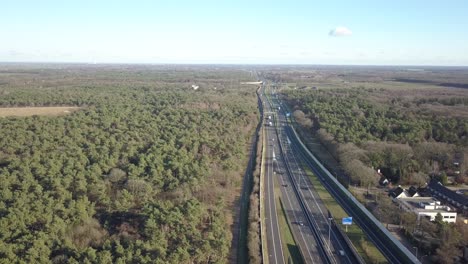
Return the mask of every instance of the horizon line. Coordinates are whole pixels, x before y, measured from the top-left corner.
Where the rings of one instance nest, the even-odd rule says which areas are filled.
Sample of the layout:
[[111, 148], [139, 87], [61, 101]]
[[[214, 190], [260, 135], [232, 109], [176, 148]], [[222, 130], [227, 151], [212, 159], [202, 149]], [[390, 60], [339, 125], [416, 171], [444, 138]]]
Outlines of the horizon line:
[[211, 65], [232, 66], [244, 66], [242, 65], [251, 66], [350, 66], [373, 67], [461, 67], [463, 68], [468, 67], [468, 65], [446, 65], [442, 64], [438, 65], [434, 64], [351, 64], [341, 64], [313, 63], [248, 63], [250, 62], [242, 63], [235, 63], [217, 62], [213, 63], [197, 62], [127, 62], [95, 62], [65, 61], [61, 62], [53, 61], [0, 61], [0, 64], [53, 64], [57, 65], [61, 64], [63, 65], [67, 64], [80, 65], [155, 65], [153, 66], [162, 65], [190, 65], [194, 66], [198, 65], [203, 66]]

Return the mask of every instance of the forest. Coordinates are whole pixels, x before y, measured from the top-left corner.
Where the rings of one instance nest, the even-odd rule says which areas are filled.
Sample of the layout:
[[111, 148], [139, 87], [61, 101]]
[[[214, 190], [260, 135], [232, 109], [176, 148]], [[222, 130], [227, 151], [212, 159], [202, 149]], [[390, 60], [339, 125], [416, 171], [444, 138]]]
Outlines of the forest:
[[[0, 123], [0, 263], [226, 263], [230, 254], [232, 214], [239, 191], [250, 142], [258, 122], [255, 88], [239, 86], [240, 80], [252, 80], [249, 72], [231, 68], [154, 66], [31, 65], [0, 65], [0, 107], [63, 106], [79, 106], [80, 110], [60, 116], [3, 117]], [[194, 90], [191, 84], [196, 84], [201, 88]]]
[[[430, 175], [436, 176], [447, 182], [447, 176], [455, 176], [455, 183], [463, 183], [468, 181], [466, 173], [468, 166], [468, 115], [467, 111], [468, 93], [463, 97], [453, 95], [446, 98], [437, 98], [413, 97], [409, 99], [395, 96], [387, 90], [380, 88], [351, 87], [347, 88], [312, 90], [288, 90], [283, 93], [284, 98], [294, 111], [293, 115], [301, 124], [318, 137], [351, 177], [353, 182], [364, 186], [376, 184], [375, 170], [379, 169], [386, 178], [395, 183], [423, 185]], [[446, 107], [445, 112], [431, 111], [429, 107], [418, 107], [429, 102], [439, 108]], [[455, 112], [451, 109], [465, 109], [464, 113]]]

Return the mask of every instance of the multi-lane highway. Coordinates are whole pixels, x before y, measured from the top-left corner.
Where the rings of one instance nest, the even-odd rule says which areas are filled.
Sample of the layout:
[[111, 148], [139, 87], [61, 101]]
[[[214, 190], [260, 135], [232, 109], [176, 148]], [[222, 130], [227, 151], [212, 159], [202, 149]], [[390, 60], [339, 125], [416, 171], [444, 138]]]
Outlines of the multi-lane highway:
[[274, 200], [274, 183], [280, 186], [283, 205], [295, 239], [303, 258], [306, 263], [358, 263], [346, 243], [335, 233], [335, 229], [331, 228], [326, 208], [316, 193], [310, 181], [304, 172], [300, 158], [294, 152], [285, 131], [286, 117], [278, 110], [279, 104], [273, 100], [269, 100], [264, 94], [263, 98], [266, 122], [265, 133], [267, 143], [266, 171], [265, 215], [267, 224], [266, 231], [267, 235], [269, 263], [282, 263], [284, 259], [284, 252], [277, 250], [282, 247], [278, 223], [276, 217], [272, 215], [276, 210]]
[[[320, 180], [332, 195], [355, 220], [363, 229], [369, 237], [391, 263], [418, 263], [419, 261], [397, 240], [361, 205], [341, 186], [305, 148], [299, 140], [287, 120], [285, 111], [280, 111], [280, 102], [272, 95], [269, 101], [271, 109], [275, 110], [276, 121], [275, 125], [279, 146], [288, 176], [293, 188], [299, 202], [311, 228], [314, 233], [315, 240], [318, 245], [320, 255], [325, 258], [326, 262], [353, 263], [358, 263], [363, 261], [356, 253], [355, 250], [351, 249], [336, 228], [331, 228], [326, 209], [314, 189], [314, 187], [302, 169], [304, 165], [308, 167], [318, 176]], [[297, 240], [297, 234], [295, 231], [294, 234]], [[303, 248], [300, 247], [302, 252], [304, 253]]]
[[[307, 224], [307, 220], [298, 200], [291, 188], [283, 188], [291, 184], [288, 177], [288, 173], [284, 165], [282, 156], [279, 145], [275, 126], [266, 125], [265, 129], [266, 154], [265, 165], [265, 215], [268, 255], [269, 263], [287, 263], [284, 257], [283, 246], [281, 240], [277, 218], [278, 210], [274, 196], [275, 184], [281, 186], [281, 195], [284, 208], [291, 225], [294, 236], [304, 259], [306, 263], [322, 263], [320, 254], [312, 232]], [[266, 124], [269, 124], [270, 120], [274, 125], [274, 112], [272, 112], [268, 102], [265, 106], [265, 115], [272, 118], [267, 120]]]
[[[281, 239], [280, 230], [274, 192], [275, 187], [274, 170], [274, 164], [275, 160], [274, 147], [267, 144], [266, 147], [265, 156], [265, 195], [264, 200], [266, 232], [267, 242], [267, 258], [270, 263], [285, 263], [284, 253], [283, 251]], [[272, 133], [270, 128], [267, 128], [265, 132], [266, 139], [268, 139]]]
[[[361, 205], [357, 206], [358, 202], [348, 201], [354, 199], [351, 194], [341, 194], [336, 187], [335, 179], [334, 179], [325, 173], [318, 163], [312, 161], [303, 147], [301, 147], [295, 134], [291, 127], [288, 127], [287, 132], [289, 137], [294, 138], [293, 145], [296, 153], [303, 158], [303, 159], [319, 178], [330, 193], [345, 210], [351, 215], [356, 222], [364, 231], [377, 248], [380, 250], [390, 263], [420, 263], [399, 241], [386, 231], [385, 227], [376, 220], [369, 212], [364, 213], [365, 208]], [[363, 215], [367, 213], [367, 217]]]

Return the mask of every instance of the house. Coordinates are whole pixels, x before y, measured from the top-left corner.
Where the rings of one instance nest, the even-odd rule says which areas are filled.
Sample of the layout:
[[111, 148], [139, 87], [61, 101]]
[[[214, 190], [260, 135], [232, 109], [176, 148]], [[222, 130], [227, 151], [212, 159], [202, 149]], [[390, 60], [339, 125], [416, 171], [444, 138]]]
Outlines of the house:
[[424, 197], [431, 197], [431, 193], [429, 189], [428, 190], [427, 185], [426, 183], [426, 187], [419, 187], [417, 190], [417, 191], [419, 195], [419, 196]]
[[416, 214], [418, 221], [423, 217], [424, 217], [431, 221], [434, 221], [438, 213], [442, 214], [443, 221], [450, 223], [456, 223], [457, 214], [456, 210], [451, 207], [446, 205], [442, 205], [440, 201], [432, 197], [422, 197], [420, 193], [426, 189], [424, 188], [417, 188], [413, 186], [406, 190], [399, 186], [390, 192], [388, 196], [391, 196], [393, 201], [399, 204], [400, 209]]
[[457, 193], [456, 192], [449, 189], [444, 186], [438, 181], [432, 180], [427, 187], [430, 191], [431, 195], [449, 203], [460, 211], [461, 213], [466, 214], [468, 213], [468, 197], [465, 196]]
[[422, 217], [424, 217], [431, 221], [434, 221], [438, 213], [440, 213], [444, 222], [452, 223], [456, 223], [457, 214], [456, 210], [451, 207], [446, 205], [442, 205], [440, 201], [432, 197], [407, 197], [403, 198], [397, 199], [400, 209], [416, 214], [418, 222]]
[[396, 188], [389, 192], [389, 196], [391, 196], [393, 200], [402, 198], [406, 198], [407, 197], [404, 189], [399, 186], [399, 187]]
[[393, 200], [403, 198], [415, 197], [419, 197], [420, 195], [417, 188], [413, 186], [411, 186], [408, 190], [404, 189], [400, 186], [389, 192], [389, 196], [391, 196]]
[[405, 192], [407, 192], [407, 196], [410, 197], [418, 197], [421, 195], [418, 192], [418, 188], [417, 188], [413, 186], [412, 186]]

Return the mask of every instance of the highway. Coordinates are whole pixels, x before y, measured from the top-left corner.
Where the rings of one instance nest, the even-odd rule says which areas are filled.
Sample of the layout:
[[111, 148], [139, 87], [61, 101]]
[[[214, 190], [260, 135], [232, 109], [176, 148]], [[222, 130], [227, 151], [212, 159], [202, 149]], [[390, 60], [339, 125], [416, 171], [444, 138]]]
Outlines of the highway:
[[[287, 136], [283, 126], [280, 126], [280, 135], [282, 144], [285, 154], [284, 156], [292, 170], [296, 172], [293, 179], [297, 188], [301, 200], [304, 201], [307, 213], [310, 215], [314, 225], [319, 232], [322, 239], [321, 243], [323, 243], [329, 252], [330, 257], [334, 262], [341, 263], [358, 263], [352, 252], [344, 240], [336, 234], [336, 231], [331, 224], [327, 210], [323, 202], [316, 192], [314, 187], [310, 181], [303, 168], [303, 161], [297, 155], [297, 151]], [[344, 252], [341, 256], [340, 251]]]
[[[309, 228], [297, 235], [298, 232], [293, 232], [303, 255], [307, 263], [315, 262], [320, 263], [324, 262], [337, 263], [358, 263], [363, 260], [355, 257], [354, 253], [340, 235], [336, 234], [336, 227], [330, 224], [328, 213], [323, 202], [317, 194], [312, 184], [302, 168], [303, 162], [297, 154], [293, 147], [291, 140], [287, 137], [287, 122], [286, 117], [282, 111], [275, 111], [276, 122], [277, 142], [281, 152], [281, 158], [279, 162], [283, 161], [284, 165], [284, 170], [280, 167], [281, 176], [282, 196], [287, 196], [292, 202], [291, 207], [297, 216], [287, 215], [293, 225], [298, 227], [297, 223], [307, 223]], [[278, 101], [274, 99], [274, 96], [270, 96], [270, 109], [279, 110], [280, 106]], [[302, 247], [300, 241], [303, 235], [309, 236], [308, 240], [309, 248]], [[320, 256], [322, 261], [316, 262], [317, 258], [312, 256]], [[307, 254], [310, 254], [312, 261], [307, 260]], [[293, 221], [296, 217], [299, 221]]]
[[[274, 127], [268, 126], [265, 129], [266, 142], [268, 142], [266, 147], [268, 155], [266, 161], [266, 175], [265, 180], [267, 187], [265, 193], [265, 208], [266, 212], [274, 212], [275, 203], [274, 196], [274, 185], [280, 186], [282, 202], [295, 238], [301, 252], [306, 263], [322, 263], [313, 234], [310, 230], [310, 228], [307, 224], [302, 225], [298, 223], [307, 223], [307, 220], [295, 195], [291, 188], [283, 188], [290, 183], [280, 155], [276, 132]], [[267, 225], [267, 237], [269, 257], [270, 263], [285, 263], [278, 261], [280, 257], [285, 261], [283, 256], [279, 256], [278, 249], [282, 249], [281, 238], [274, 239], [275, 228], [270, 227], [268, 223], [270, 219], [266, 219]], [[273, 257], [276, 251], [277, 257], [273, 259]], [[272, 233], [272, 236], [268, 236], [268, 233]], [[266, 198], [271, 196], [271, 200]], [[279, 207], [276, 211], [281, 210]], [[273, 152], [275, 156], [273, 160]], [[266, 213], [266, 217], [270, 214]]]
[[[314, 188], [309, 180], [301, 170], [301, 166], [305, 165], [311, 169], [319, 178], [322, 183], [331, 194], [344, 209], [366, 233], [369, 238], [379, 249], [384, 255], [390, 263], [419, 263], [419, 261], [398, 241], [390, 234], [386, 234], [386, 229], [361, 205], [357, 201], [353, 201], [352, 195], [345, 190], [338, 191], [336, 185], [339, 184], [327, 170], [316, 160], [312, 156], [299, 141], [297, 136], [288, 122], [285, 115], [285, 111], [277, 111], [278, 123], [278, 133], [284, 149], [286, 160], [290, 167], [297, 172], [293, 180], [299, 186], [298, 190], [301, 201], [305, 201], [308, 214], [312, 215], [313, 222], [317, 224], [318, 228], [324, 237], [328, 226], [326, 210], [318, 196], [314, 194]], [[333, 248], [331, 253], [335, 253], [340, 250], [345, 251], [345, 256], [339, 256], [344, 263], [355, 263], [359, 260], [353, 257], [352, 251], [340, 237], [336, 232], [331, 231], [330, 236], [331, 243], [326, 242], [328, 247]], [[273, 99], [274, 108], [280, 106], [279, 100]]]
[[[380, 238], [381, 236], [376, 228], [369, 223], [366, 219], [362, 218], [360, 213], [355, 210], [350, 204], [345, 197], [335, 190], [334, 186], [328, 182], [327, 178], [319, 168], [312, 162], [308, 159], [304, 152], [304, 150], [300, 149], [297, 142], [294, 142], [295, 148], [295, 152], [299, 154], [305, 160], [307, 164], [320, 179], [326, 188], [338, 202], [345, 210], [349, 214], [353, 216], [353, 220], [362, 228], [369, 238], [377, 247], [384, 255], [390, 263], [420, 263], [416, 259], [412, 259], [411, 262], [408, 262], [405, 257], [402, 257], [395, 252], [390, 246], [391, 246]], [[288, 136], [293, 137], [294, 136], [292, 131], [289, 127], [288, 132]], [[414, 257], [410, 253], [408, 258]]]
[[[312, 185], [301, 167], [302, 163], [296, 155], [288, 142], [284, 128], [286, 124], [285, 119], [278, 110], [278, 105], [272, 104], [263, 95], [265, 114], [265, 133], [267, 145], [266, 170], [266, 186], [265, 203], [266, 217], [274, 213], [274, 200], [270, 200], [274, 195], [274, 182], [280, 186], [282, 202], [295, 239], [305, 263], [358, 263], [346, 243], [335, 234], [335, 228], [330, 228], [327, 213], [323, 203], [315, 193]], [[281, 256], [284, 261], [284, 255], [280, 256], [278, 250], [281, 246], [281, 238], [276, 236], [276, 225], [267, 223], [272, 220], [278, 222], [272, 218], [266, 219], [267, 225], [267, 232], [268, 251], [270, 263], [282, 263], [277, 261]], [[331, 243], [327, 242], [329, 235]], [[271, 120], [273, 126], [268, 125]]]
[[[266, 154], [265, 161], [265, 195], [264, 200], [265, 204], [264, 208], [265, 208], [266, 237], [267, 237], [268, 263], [286, 263], [282, 246], [277, 210], [275, 202], [274, 187], [275, 187], [274, 170], [273, 165], [274, 167], [274, 148], [267, 144], [265, 154]], [[265, 132], [266, 139], [269, 139], [272, 133], [268, 127]]]

